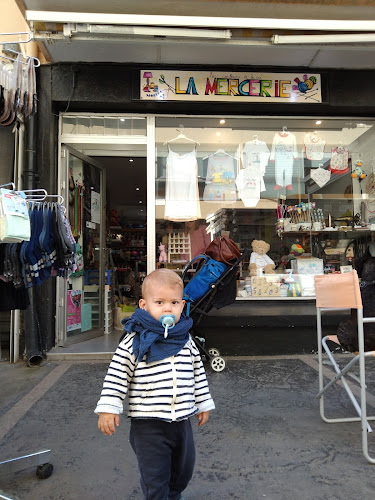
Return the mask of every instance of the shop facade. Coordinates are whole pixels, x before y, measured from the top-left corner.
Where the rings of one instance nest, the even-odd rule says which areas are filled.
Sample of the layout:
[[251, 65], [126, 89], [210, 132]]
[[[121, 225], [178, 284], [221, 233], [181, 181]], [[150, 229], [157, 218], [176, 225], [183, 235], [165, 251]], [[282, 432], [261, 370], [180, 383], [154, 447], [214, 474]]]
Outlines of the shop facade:
[[236, 303], [221, 312], [214, 312], [204, 321], [209, 329], [241, 328], [245, 336], [253, 327], [274, 329], [281, 325], [286, 331], [314, 319], [314, 273], [346, 272], [361, 259], [371, 241], [375, 221], [374, 174], [375, 101], [371, 91], [374, 71], [318, 71], [311, 73], [302, 68], [261, 68], [133, 67], [122, 65], [59, 64], [39, 69], [39, 87], [45, 103], [39, 109], [38, 160], [40, 181], [56, 187], [66, 201], [71, 223], [81, 250], [80, 269], [68, 282], [58, 280], [56, 295], [56, 346], [110, 332], [116, 322], [113, 294], [122, 313], [129, 313], [139, 297], [143, 276], [160, 265], [180, 271], [208, 239], [226, 233], [243, 249], [250, 248], [254, 240], [266, 242], [268, 258], [246, 260], [239, 270]]

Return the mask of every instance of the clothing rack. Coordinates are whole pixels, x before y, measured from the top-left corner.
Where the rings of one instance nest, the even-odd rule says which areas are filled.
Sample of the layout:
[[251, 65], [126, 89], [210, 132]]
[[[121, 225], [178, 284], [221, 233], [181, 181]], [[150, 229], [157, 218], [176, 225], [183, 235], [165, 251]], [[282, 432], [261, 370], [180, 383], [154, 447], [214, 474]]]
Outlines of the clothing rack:
[[29, 37], [25, 40], [19, 40], [21, 39], [13, 40], [9, 40], [1, 42], [0, 43], [5, 44], [11, 44], [30, 43], [28, 42], [32, 41], [32, 33], [30, 32], [14, 32], [6, 33], [2, 32], [4, 33], [0, 33], [0, 37], [9, 36], [23, 35], [27, 35]]
[[[26, 40], [2, 42], [2, 48], [3, 54], [0, 54], [0, 60], [4, 59], [13, 63], [13, 67], [10, 69], [0, 61], [0, 83], [2, 94], [2, 108], [0, 112], [0, 124], [4, 126], [9, 125], [22, 116], [26, 118], [36, 113], [37, 107], [36, 80], [35, 67], [40, 67], [40, 60], [36, 57], [25, 55], [22, 53], [6, 46], [11, 43], [26, 43], [31, 41], [31, 34], [24, 32], [19, 32], [22, 34], [28, 34], [29, 38]], [[6, 35], [13, 35], [10, 33], [0, 33], [0, 37]], [[10, 57], [14, 54], [15, 57]], [[22, 66], [25, 66], [24, 70]]]
[[[36, 466], [36, 474], [39, 479], [45, 479], [51, 476], [53, 469], [53, 465], [49, 462], [51, 454], [51, 450], [47, 449], [0, 462], [0, 476], [3, 476]], [[43, 189], [33, 189], [22, 191], [27, 195], [33, 196], [33, 193], [38, 193], [41, 198], [44, 194], [48, 195], [47, 191]], [[10, 186], [15, 193], [20, 193], [20, 191], [15, 191], [15, 185], [13, 181], [2, 185], [0, 187], [1, 188]], [[13, 332], [11, 327], [10, 336], [11, 334], [10, 345], [14, 341], [12, 333]], [[13, 316], [12, 319], [13, 327], [15, 327], [15, 319]], [[0, 498], [9, 498], [0, 494]], [[19, 310], [18, 315], [19, 317]]]

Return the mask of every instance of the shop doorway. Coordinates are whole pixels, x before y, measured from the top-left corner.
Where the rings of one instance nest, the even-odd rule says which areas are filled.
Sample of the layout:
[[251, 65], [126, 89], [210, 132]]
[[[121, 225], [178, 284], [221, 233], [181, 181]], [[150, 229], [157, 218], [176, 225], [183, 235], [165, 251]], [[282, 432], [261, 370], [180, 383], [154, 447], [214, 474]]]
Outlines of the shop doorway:
[[114, 332], [115, 330], [122, 331], [121, 320], [134, 311], [141, 294], [141, 285], [147, 270], [147, 240], [146, 229], [147, 207], [147, 159], [127, 151], [125, 156], [104, 156], [88, 156], [68, 145], [62, 145], [62, 163], [60, 185], [65, 186], [64, 195], [72, 230], [77, 242], [78, 270], [71, 275], [68, 281], [58, 285], [58, 346], [66, 346], [79, 343]]
[[121, 320], [133, 313], [141, 296], [141, 286], [147, 271], [147, 232], [146, 228], [147, 210], [147, 159], [127, 152], [127, 156], [96, 156], [95, 159], [101, 163], [105, 169], [107, 182], [106, 187], [106, 227], [107, 231], [106, 246], [106, 256], [107, 274], [109, 278], [106, 285], [110, 284], [112, 303], [113, 307], [105, 333], [110, 333], [110, 329], [122, 331], [123, 327]]
[[103, 334], [106, 295], [109, 291], [106, 287], [105, 260], [106, 219], [105, 215], [106, 197], [106, 175], [104, 167], [97, 161], [66, 145], [62, 145], [61, 151], [62, 163], [60, 171], [60, 184], [65, 203], [67, 214], [77, 246], [76, 260], [77, 268], [75, 272], [71, 274], [68, 280], [58, 279], [57, 321], [59, 345], [64, 345], [77, 342]]

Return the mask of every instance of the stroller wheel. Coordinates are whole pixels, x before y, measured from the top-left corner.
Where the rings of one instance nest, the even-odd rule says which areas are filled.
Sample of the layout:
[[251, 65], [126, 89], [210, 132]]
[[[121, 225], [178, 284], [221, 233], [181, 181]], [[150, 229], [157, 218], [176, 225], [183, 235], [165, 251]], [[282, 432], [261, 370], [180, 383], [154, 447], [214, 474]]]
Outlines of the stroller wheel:
[[217, 356], [213, 358], [210, 363], [213, 370], [217, 372], [220, 372], [224, 370], [225, 366], [225, 360], [222, 358], [218, 356]]
[[211, 356], [215, 357], [220, 356], [220, 352], [217, 348], [213, 347], [211, 348], [209, 348], [208, 352], [210, 355]]

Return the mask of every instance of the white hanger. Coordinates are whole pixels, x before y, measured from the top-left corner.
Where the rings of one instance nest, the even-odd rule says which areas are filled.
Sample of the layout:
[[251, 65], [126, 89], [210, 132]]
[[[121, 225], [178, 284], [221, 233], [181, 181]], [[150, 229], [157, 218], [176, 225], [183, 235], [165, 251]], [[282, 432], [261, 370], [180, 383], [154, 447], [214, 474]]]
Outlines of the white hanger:
[[289, 134], [288, 129], [287, 131], [287, 126], [283, 126], [282, 129], [282, 133]]
[[[203, 159], [204, 160], [212, 156], [219, 155], [223, 155], [231, 157], [234, 159], [236, 159], [236, 158], [228, 153], [222, 148], [219, 147], [215, 152], [208, 155], [201, 159]], [[217, 144], [221, 145], [223, 141], [221, 140], [217, 142], [219, 143]]]
[[184, 125], [180, 125], [180, 129], [182, 130], [176, 129], [179, 133], [175, 138], [168, 140], [165, 143], [164, 141], [164, 145], [168, 144], [168, 143], [177, 141], [178, 140], [186, 140], [190, 142], [194, 142], [195, 144], [199, 145], [201, 144], [197, 141], [193, 139], [188, 138], [187, 136], [182, 133], [184, 127], [182, 126]]
[[14, 190], [15, 190], [15, 184], [12, 182], [6, 184], [0, 185], [0, 188], [8, 186], [11, 186], [11, 189]]

